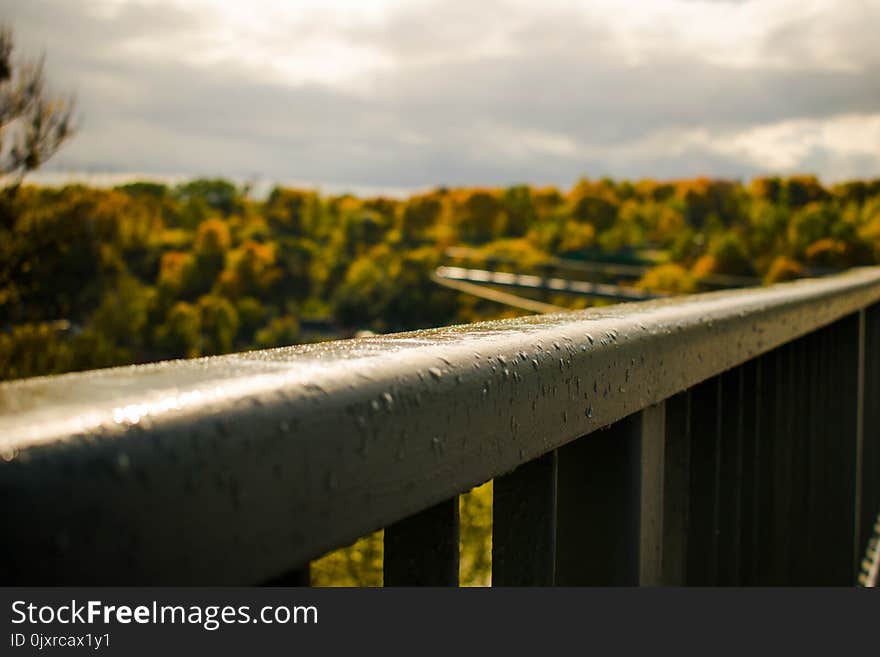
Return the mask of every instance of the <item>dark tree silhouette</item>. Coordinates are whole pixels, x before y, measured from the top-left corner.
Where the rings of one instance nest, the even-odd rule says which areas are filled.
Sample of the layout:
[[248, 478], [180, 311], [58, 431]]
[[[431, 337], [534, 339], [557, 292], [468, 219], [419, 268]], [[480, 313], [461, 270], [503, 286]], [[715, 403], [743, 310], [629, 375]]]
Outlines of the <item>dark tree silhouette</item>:
[[0, 25], [0, 172], [7, 190], [16, 190], [26, 174], [38, 168], [55, 153], [73, 132], [72, 117], [75, 102], [72, 97], [64, 98], [51, 96], [47, 88], [43, 55], [35, 60], [17, 60], [13, 58], [14, 43], [11, 29], [6, 25]]
[[11, 27], [0, 22], [0, 296], [12, 296], [13, 282], [22, 276], [28, 268], [29, 261], [48, 247], [56, 237], [49, 232], [15, 226], [19, 213], [16, 207], [19, 189], [26, 174], [38, 168], [56, 152], [73, 133], [72, 117], [75, 104], [74, 97], [63, 98], [52, 96], [48, 90], [45, 75], [44, 56], [31, 60], [13, 58], [14, 42]]

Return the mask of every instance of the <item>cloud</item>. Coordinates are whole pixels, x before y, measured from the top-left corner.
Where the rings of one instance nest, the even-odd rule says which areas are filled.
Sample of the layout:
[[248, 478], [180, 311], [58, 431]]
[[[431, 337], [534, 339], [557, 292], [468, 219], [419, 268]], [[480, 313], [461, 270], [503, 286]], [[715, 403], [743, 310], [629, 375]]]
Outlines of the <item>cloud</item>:
[[23, 49], [47, 48], [50, 73], [58, 88], [77, 90], [83, 121], [80, 133], [53, 163], [54, 168], [241, 176], [402, 187], [444, 184], [570, 183], [581, 174], [663, 178], [699, 174], [744, 177], [767, 171], [814, 171], [827, 179], [880, 175], [880, 85], [880, 57], [873, 47], [873, 27], [880, 23], [880, 8], [863, 1], [651, 2], [528, 3], [521, 0], [428, 3], [422, 2], [291, 3], [269, 0], [248, 4], [161, 0], [75, 3], [58, 0], [0, 1]]

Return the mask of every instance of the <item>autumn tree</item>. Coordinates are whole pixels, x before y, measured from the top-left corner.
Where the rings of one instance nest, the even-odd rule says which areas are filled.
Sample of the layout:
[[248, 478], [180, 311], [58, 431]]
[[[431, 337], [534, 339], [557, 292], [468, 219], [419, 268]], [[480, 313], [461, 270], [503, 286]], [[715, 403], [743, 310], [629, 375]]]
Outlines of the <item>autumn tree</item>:
[[411, 197], [405, 204], [400, 219], [400, 228], [403, 240], [408, 244], [412, 244], [428, 239], [428, 233], [436, 224], [442, 212], [442, 201], [436, 195], [426, 194]]
[[502, 234], [506, 225], [507, 217], [502, 204], [493, 190], [473, 189], [475, 190], [465, 190], [455, 195], [455, 210], [454, 221], [459, 238], [463, 241], [469, 243], [485, 243]]
[[516, 237], [524, 235], [537, 219], [537, 214], [533, 200], [531, 188], [526, 185], [519, 185], [504, 189], [502, 200], [508, 219], [506, 227], [507, 235]]
[[596, 233], [610, 229], [614, 224], [618, 209], [618, 203], [613, 188], [603, 181], [595, 183], [583, 178], [575, 185], [570, 194], [571, 212], [573, 218], [579, 222], [592, 224]]
[[313, 192], [291, 189], [276, 186], [271, 192], [265, 204], [265, 217], [270, 227], [279, 234], [298, 236], [304, 235], [315, 222], [318, 204], [317, 195]]

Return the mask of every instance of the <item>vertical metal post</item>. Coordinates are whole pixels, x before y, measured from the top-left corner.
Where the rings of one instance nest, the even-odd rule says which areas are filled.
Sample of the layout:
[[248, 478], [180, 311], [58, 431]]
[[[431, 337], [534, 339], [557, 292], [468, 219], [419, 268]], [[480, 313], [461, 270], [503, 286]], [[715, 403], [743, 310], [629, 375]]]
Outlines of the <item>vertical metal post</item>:
[[861, 467], [863, 394], [864, 316], [860, 312], [839, 320], [827, 328], [831, 342], [829, 374], [827, 378], [828, 392], [827, 402], [828, 416], [834, 423], [829, 425], [823, 453], [824, 476], [822, 514], [817, 519], [821, 524], [824, 535], [823, 547], [827, 550], [821, 569], [811, 575], [809, 584], [840, 585], [852, 585], [856, 579], [858, 566], [861, 556], [857, 547], [861, 511], [859, 473]]
[[787, 520], [789, 529], [787, 565], [789, 582], [793, 584], [803, 584], [807, 575], [807, 546], [806, 542], [810, 520], [808, 511], [809, 471], [809, 437], [811, 430], [811, 379], [810, 364], [812, 359], [810, 335], [797, 339], [792, 343], [791, 382], [792, 409], [793, 413], [788, 456], [791, 470], [791, 485]]
[[861, 516], [859, 538], [858, 544], [865, 550], [871, 537], [873, 525], [880, 511], [880, 304], [875, 304], [865, 309], [864, 328], [864, 358], [862, 434]]
[[459, 500], [456, 496], [450, 499], [387, 527], [384, 534], [384, 586], [459, 586]]
[[689, 526], [687, 546], [687, 584], [701, 586], [716, 584], [718, 556], [719, 482], [720, 448], [721, 394], [720, 377], [714, 377], [694, 387], [691, 391], [691, 424]]
[[773, 489], [772, 549], [771, 585], [791, 585], [790, 563], [793, 543], [792, 539], [793, 525], [791, 521], [794, 498], [792, 487], [792, 472], [791, 453], [793, 449], [794, 421], [798, 402], [795, 390], [794, 362], [795, 357], [793, 344], [789, 343], [779, 348], [777, 356], [777, 376], [775, 381], [777, 406], [775, 427]]
[[804, 556], [804, 563], [798, 578], [798, 582], [813, 583], [824, 568], [825, 564], [830, 557], [825, 522], [827, 514], [827, 489], [829, 482], [826, 452], [834, 447], [836, 418], [832, 417], [828, 402], [833, 391], [829, 385], [833, 340], [828, 329], [822, 329], [811, 335], [809, 395], [804, 404], [804, 412], [809, 414], [808, 427], [808, 452], [809, 468], [807, 481], [808, 487], [804, 494], [807, 520], [801, 552]]
[[574, 441], [558, 450], [557, 545], [556, 580], [558, 585], [658, 585], [662, 579], [664, 438], [665, 408], [661, 403], [625, 418], [608, 428]]
[[722, 400], [723, 412], [721, 426], [721, 442], [719, 480], [718, 526], [718, 546], [717, 583], [721, 585], [739, 585], [740, 572], [741, 528], [741, 501], [743, 461], [742, 455], [743, 429], [743, 403], [744, 399], [743, 382], [743, 367], [738, 367], [721, 375]]
[[866, 343], [866, 314], [864, 309], [856, 315], [857, 327], [853, 330], [857, 332], [857, 345], [855, 349], [856, 367], [856, 396], [855, 439], [853, 501], [852, 568], [853, 583], [857, 583], [860, 570], [860, 566], [864, 547], [861, 543], [863, 515], [862, 510], [863, 505], [864, 451], [865, 375]]
[[640, 458], [637, 465], [640, 488], [639, 512], [639, 586], [658, 586], [662, 584], [662, 577], [664, 522], [665, 418], [665, 404], [661, 403], [646, 409], [639, 413], [641, 421], [638, 430], [638, 439], [640, 450]]
[[752, 583], [756, 585], [767, 585], [773, 583], [774, 529], [774, 509], [776, 502], [774, 495], [774, 486], [776, 462], [776, 443], [778, 439], [777, 415], [778, 411], [777, 384], [779, 353], [778, 349], [759, 357], [759, 369], [756, 387], [757, 436], [756, 447], [757, 469], [756, 475], [757, 487], [755, 511], [756, 517], [756, 543], [754, 561], [754, 579]]
[[686, 391], [666, 400], [666, 440], [665, 449], [663, 534], [663, 585], [678, 586], [684, 585], [686, 581], [687, 551], [687, 541], [689, 522], [690, 454], [691, 444], [691, 398], [690, 391]]
[[754, 585], [757, 579], [758, 545], [758, 526], [761, 508], [760, 471], [762, 434], [759, 420], [761, 412], [761, 360], [755, 359], [742, 365], [741, 412], [742, 417], [741, 456], [741, 465], [740, 536], [739, 540], [740, 552], [740, 575], [738, 585]]
[[492, 586], [552, 586], [555, 582], [556, 530], [557, 453], [555, 450], [523, 465], [510, 473], [494, 479], [492, 562]]

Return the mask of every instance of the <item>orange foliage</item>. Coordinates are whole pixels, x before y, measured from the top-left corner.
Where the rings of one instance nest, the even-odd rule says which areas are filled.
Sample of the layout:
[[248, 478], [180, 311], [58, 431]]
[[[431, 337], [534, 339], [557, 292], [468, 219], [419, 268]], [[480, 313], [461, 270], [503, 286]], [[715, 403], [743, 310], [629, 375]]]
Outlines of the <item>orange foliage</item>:
[[801, 277], [804, 273], [803, 267], [795, 260], [782, 256], [777, 256], [771, 264], [765, 277], [765, 284], [771, 284], [796, 279]]

